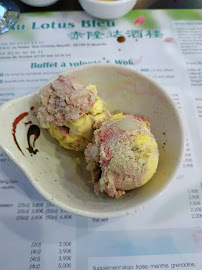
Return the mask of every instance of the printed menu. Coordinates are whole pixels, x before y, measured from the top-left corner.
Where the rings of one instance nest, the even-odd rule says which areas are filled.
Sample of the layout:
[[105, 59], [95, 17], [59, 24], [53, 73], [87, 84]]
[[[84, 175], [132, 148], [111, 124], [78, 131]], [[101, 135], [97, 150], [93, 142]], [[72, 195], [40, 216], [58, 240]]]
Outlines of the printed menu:
[[48, 79], [65, 70], [90, 63], [108, 63], [119, 64], [130, 67], [143, 73], [157, 81], [165, 88], [178, 105], [185, 123], [186, 135], [186, 149], [183, 163], [176, 178], [159, 198], [141, 211], [124, 217], [108, 219], [88, 218], [68, 213], [47, 201], [37, 192], [23, 173], [0, 148], [0, 269], [34, 269], [49, 270], [64, 269], [81, 270], [85, 269], [96, 270], [153, 269], [202, 270], [202, 154], [202, 29], [202, 10], [133, 10], [121, 19], [105, 21], [95, 19], [82, 12], [56, 12], [21, 14], [20, 19], [13, 29], [0, 37], [0, 105], [12, 99], [37, 91]]

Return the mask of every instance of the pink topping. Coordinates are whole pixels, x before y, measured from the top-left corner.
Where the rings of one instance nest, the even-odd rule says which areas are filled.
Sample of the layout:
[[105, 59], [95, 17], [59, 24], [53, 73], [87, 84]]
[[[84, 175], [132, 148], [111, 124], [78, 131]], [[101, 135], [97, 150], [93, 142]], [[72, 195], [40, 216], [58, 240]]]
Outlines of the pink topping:
[[49, 128], [51, 123], [62, 126], [66, 122], [75, 121], [81, 117], [91, 109], [95, 103], [95, 93], [76, 82], [70, 77], [65, 77], [61, 75], [58, 79], [53, 82], [47, 87], [44, 90], [41, 96], [42, 105], [38, 111], [38, 116], [41, 126], [45, 128]]

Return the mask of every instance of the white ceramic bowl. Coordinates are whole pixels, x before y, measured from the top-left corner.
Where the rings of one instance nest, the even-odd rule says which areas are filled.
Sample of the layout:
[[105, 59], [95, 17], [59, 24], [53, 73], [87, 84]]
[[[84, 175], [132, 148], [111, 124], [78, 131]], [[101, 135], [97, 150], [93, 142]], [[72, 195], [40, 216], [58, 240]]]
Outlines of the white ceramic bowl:
[[23, 2], [28, 5], [38, 7], [42, 7], [51, 5], [59, 1], [60, 0], [20, 0]]
[[79, 0], [79, 2], [83, 9], [89, 14], [94, 17], [101, 19], [116, 19], [123, 16], [129, 12], [135, 5], [137, 1], [138, 0], [118, 0], [114, 1], [94, 0]]
[[[118, 109], [127, 113], [137, 115], [144, 115], [151, 123], [151, 129], [158, 143], [160, 155], [158, 168], [156, 173], [153, 177], [147, 184], [140, 188], [129, 192], [119, 199], [110, 198], [105, 193], [98, 196], [94, 194], [92, 184], [89, 185], [90, 175], [85, 169], [85, 163], [83, 154], [63, 149], [56, 140], [51, 137], [47, 130], [41, 129], [41, 133], [35, 144], [39, 152], [31, 156], [28, 150], [27, 135], [30, 125], [25, 126], [24, 122], [32, 121], [32, 125], [39, 125], [36, 115], [39, 98], [39, 94], [37, 93], [9, 101], [0, 108], [0, 145], [3, 149], [11, 158], [25, 173], [33, 185], [39, 192], [43, 196], [49, 201], [67, 211], [80, 215], [92, 217], [114, 217], [129, 214], [141, 209], [152, 200], [158, 196], [174, 178], [183, 158], [185, 135], [181, 117], [177, 107], [173, 101], [162, 87], [142, 74], [123, 66], [107, 64], [95, 64], [91, 65], [86, 65], [75, 69], [69, 70], [62, 74], [67, 75], [75, 76], [78, 81], [86, 86], [94, 83], [97, 87], [99, 96], [105, 100], [109, 105], [111, 110]], [[12, 132], [14, 119], [25, 112], [29, 113], [19, 123], [16, 128], [16, 139], [22, 151], [21, 153], [14, 140]]]

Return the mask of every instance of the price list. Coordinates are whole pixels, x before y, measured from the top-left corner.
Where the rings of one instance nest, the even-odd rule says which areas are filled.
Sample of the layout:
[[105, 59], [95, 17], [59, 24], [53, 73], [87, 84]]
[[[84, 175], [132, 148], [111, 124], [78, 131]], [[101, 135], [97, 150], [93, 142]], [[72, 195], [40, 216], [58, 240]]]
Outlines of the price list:
[[72, 257], [72, 242], [70, 241], [60, 241], [58, 245], [58, 269], [71, 269], [72, 265], [71, 263]]
[[[192, 149], [190, 143], [190, 139], [187, 135], [186, 139], [185, 152], [185, 156], [183, 162], [183, 168], [192, 168], [194, 167], [194, 163], [192, 155]], [[171, 96], [177, 105], [179, 109], [182, 114], [184, 113], [184, 111], [181, 99], [180, 100], [180, 95], [178, 93], [175, 93], [171, 94]]]
[[64, 241], [60, 241], [53, 244], [59, 248], [56, 251], [54, 247], [54, 253], [51, 253], [55, 255], [50, 257], [48, 263], [45, 259], [44, 261], [45, 254], [46, 252], [52, 248], [46, 246], [48, 245], [44, 245], [41, 241], [35, 241], [31, 242], [30, 246], [29, 263], [29, 270], [36, 269], [44, 269], [44, 266], [50, 264], [49, 269], [73, 269], [74, 265], [75, 255], [73, 244], [71, 240], [68, 240]]
[[188, 138], [186, 138], [186, 143], [185, 147], [186, 145], [185, 152], [185, 157], [183, 163], [183, 168], [192, 168], [194, 167], [194, 163], [193, 162], [191, 150], [189, 140], [188, 142]]
[[190, 208], [191, 216], [192, 219], [202, 219], [202, 198], [200, 193], [200, 189], [194, 188], [192, 189], [188, 189], [188, 196]]
[[62, 209], [60, 209], [51, 203], [49, 202], [32, 202], [34, 203], [26, 202], [20, 202], [19, 204], [18, 202], [16, 217], [16, 221], [29, 221], [27, 220], [36, 221], [41, 221], [60, 220], [68, 221], [72, 220], [72, 214], [67, 213], [67, 212]]

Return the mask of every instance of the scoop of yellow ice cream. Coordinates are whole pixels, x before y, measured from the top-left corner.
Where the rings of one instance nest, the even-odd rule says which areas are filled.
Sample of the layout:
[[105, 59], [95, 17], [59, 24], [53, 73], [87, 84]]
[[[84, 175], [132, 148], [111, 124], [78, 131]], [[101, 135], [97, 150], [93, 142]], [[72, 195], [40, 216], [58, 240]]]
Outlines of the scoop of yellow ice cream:
[[[94, 109], [92, 109], [92, 112], [83, 116], [77, 120], [76, 121], [68, 122], [64, 123], [62, 127], [56, 125], [52, 123], [48, 129], [51, 136], [58, 140], [61, 145], [62, 146], [67, 149], [70, 149], [78, 151], [84, 151], [88, 143], [92, 140], [93, 134], [93, 132], [100, 124], [101, 123], [109, 118], [109, 115], [105, 108], [104, 102], [103, 101], [99, 99], [99, 103], [101, 103], [101, 106], [97, 106], [95, 102], [95, 106], [96, 105]], [[99, 109], [103, 107], [103, 110]]]
[[157, 168], [159, 155], [157, 143], [153, 135], [150, 130], [149, 123], [140, 117], [135, 117], [131, 115], [125, 115], [120, 113], [113, 116], [107, 121], [102, 124], [101, 127], [94, 132], [93, 142], [88, 144], [85, 153], [86, 160], [88, 164], [87, 169], [91, 171], [94, 184], [95, 184], [94, 188], [96, 193], [105, 191], [110, 196], [118, 198], [125, 193], [125, 191], [133, 189], [141, 186], [148, 182], [155, 173]]

